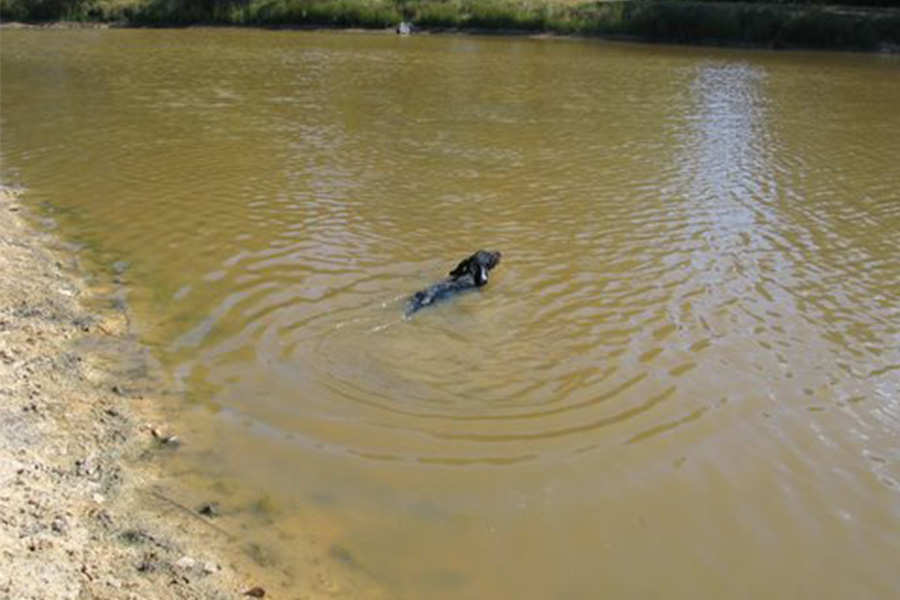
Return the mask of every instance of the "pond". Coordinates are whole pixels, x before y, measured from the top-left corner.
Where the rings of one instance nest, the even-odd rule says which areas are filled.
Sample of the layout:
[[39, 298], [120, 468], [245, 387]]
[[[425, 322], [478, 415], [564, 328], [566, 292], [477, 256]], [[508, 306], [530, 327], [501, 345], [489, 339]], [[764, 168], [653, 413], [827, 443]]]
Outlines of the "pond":
[[[181, 399], [172, 416], [185, 447], [167, 459], [166, 470], [189, 497], [220, 502], [223, 526], [240, 533], [238, 546], [280, 569], [295, 595], [412, 599], [783, 598], [886, 598], [897, 592], [900, 539], [900, 62], [891, 56], [700, 49], [547, 39], [198, 29], [2, 32], [2, 172], [4, 181], [21, 183], [34, 206], [48, 205], [62, 235], [80, 245], [88, 270], [124, 278], [135, 326], [170, 375]], [[504, 252], [486, 287], [403, 319], [404, 299], [480, 248]], [[309, 578], [309, 564], [327, 564], [329, 577]]]

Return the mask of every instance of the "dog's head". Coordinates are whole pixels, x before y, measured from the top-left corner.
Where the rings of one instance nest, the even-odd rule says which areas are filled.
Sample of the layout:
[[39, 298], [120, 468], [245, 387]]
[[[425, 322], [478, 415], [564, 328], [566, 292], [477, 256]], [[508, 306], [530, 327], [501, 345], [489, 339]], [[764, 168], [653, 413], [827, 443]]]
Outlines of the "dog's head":
[[459, 265], [449, 273], [450, 277], [457, 279], [470, 274], [477, 286], [482, 286], [486, 284], [488, 280], [488, 273], [499, 264], [502, 254], [498, 251], [490, 251], [481, 250], [459, 263]]

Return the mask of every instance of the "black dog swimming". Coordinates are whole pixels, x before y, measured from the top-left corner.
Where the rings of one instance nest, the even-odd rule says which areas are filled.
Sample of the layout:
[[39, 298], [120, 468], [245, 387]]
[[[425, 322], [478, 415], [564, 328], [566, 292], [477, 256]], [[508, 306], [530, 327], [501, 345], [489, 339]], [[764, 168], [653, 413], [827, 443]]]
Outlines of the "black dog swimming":
[[408, 317], [423, 308], [459, 292], [484, 286], [488, 281], [488, 273], [499, 264], [501, 257], [501, 252], [480, 250], [471, 256], [460, 262], [458, 266], [449, 273], [449, 277], [422, 290], [417, 292], [409, 298], [405, 315]]

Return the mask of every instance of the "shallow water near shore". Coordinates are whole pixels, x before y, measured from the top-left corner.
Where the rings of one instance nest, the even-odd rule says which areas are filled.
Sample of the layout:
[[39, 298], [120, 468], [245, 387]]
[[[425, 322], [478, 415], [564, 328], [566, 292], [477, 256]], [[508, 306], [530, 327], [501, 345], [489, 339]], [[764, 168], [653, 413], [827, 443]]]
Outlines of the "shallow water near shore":
[[[47, 206], [65, 236], [81, 245], [88, 268], [126, 283], [137, 329], [181, 388], [185, 401], [171, 407], [184, 446], [164, 459], [186, 503], [216, 500], [237, 548], [282, 569], [289, 587], [346, 596], [408, 599], [767, 598], [889, 598], [900, 584], [900, 291], [900, 60], [893, 57], [687, 49], [562, 40], [360, 35], [232, 30], [110, 31], [6, 31], [2, 34], [2, 176], [27, 186], [30, 203]], [[501, 249], [505, 257], [486, 288], [403, 320], [403, 297], [446, 273], [475, 248]], [[328, 563], [334, 578], [309, 581], [306, 565]]]

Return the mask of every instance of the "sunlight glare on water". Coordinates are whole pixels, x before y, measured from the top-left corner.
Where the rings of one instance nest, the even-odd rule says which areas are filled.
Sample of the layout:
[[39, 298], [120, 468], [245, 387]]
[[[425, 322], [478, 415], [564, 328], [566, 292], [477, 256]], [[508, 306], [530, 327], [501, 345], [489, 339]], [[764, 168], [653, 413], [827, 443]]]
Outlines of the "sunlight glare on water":
[[[84, 245], [84, 259], [97, 273], [125, 263], [129, 298], [140, 334], [170, 370], [185, 399], [174, 419], [187, 444], [166, 466], [187, 497], [222, 502], [224, 526], [241, 533], [236, 548], [262, 548], [297, 590], [328, 596], [428, 599], [763, 598], [887, 598], [896, 593], [900, 568], [900, 249], [900, 64], [895, 57], [644, 47], [583, 41], [189, 30], [185, 31], [4, 31], [2, 43], [3, 178], [27, 185], [32, 202], [52, 210], [64, 235]], [[479, 248], [502, 250], [504, 258], [487, 287], [403, 319], [403, 300]], [[333, 581], [304, 578], [312, 563], [333, 565]], [[322, 553], [300, 552], [297, 540], [312, 536]]]

